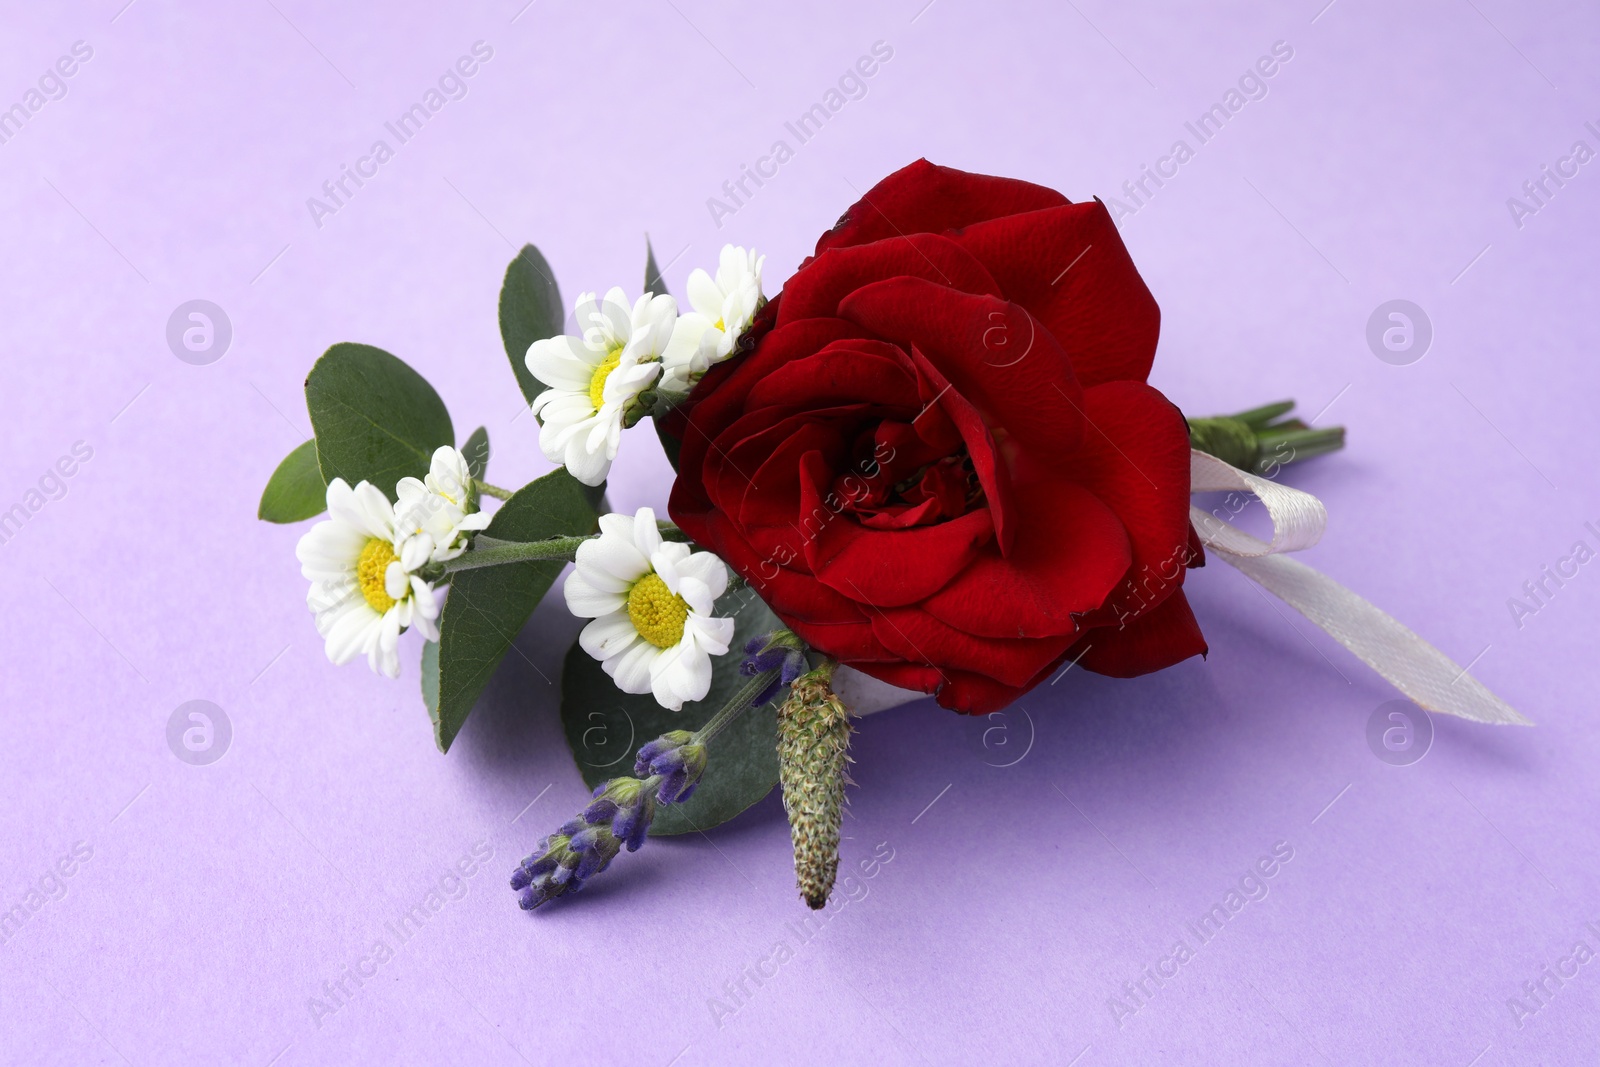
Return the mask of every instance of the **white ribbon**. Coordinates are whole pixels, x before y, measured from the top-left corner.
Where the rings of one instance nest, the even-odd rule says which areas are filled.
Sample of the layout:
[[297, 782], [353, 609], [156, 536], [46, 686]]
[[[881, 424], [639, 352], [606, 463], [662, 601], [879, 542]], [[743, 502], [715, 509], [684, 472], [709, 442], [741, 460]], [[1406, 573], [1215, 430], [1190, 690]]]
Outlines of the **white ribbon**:
[[1214, 554], [1290, 605], [1361, 659], [1420, 707], [1485, 723], [1531, 725], [1530, 721], [1514, 710], [1443, 653], [1388, 614], [1326, 576], [1284, 554], [1316, 545], [1326, 524], [1326, 509], [1316, 497], [1240, 470], [1206, 453], [1191, 449], [1191, 492], [1234, 491], [1252, 494], [1263, 502], [1273, 522], [1273, 540], [1267, 543], [1192, 505], [1190, 517], [1202, 543]]

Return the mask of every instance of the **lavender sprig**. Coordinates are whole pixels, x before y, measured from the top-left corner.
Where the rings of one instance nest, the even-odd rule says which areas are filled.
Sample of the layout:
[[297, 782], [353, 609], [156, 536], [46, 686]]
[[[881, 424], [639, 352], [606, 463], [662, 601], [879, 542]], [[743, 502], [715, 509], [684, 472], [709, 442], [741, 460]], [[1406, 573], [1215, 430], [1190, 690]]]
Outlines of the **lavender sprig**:
[[665, 734], [641, 748], [637, 754], [634, 773], [639, 776], [650, 776], [649, 780], [660, 780], [657, 796], [662, 804], [680, 803], [689, 799], [702, 776], [707, 763], [705, 744], [696, 743], [691, 732], [679, 730]]
[[707, 744], [748, 709], [767, 702], [779, 687], [782, 665], [759, 671], [721, 710], [696, 731], [674, 730], [644, 745], [637, 754], [633, 777], [616, 777], [595, 788], [593, 801], [578, 816], [538, 842], [538, 851], [526, 857], [511, 876], [510, 884], [524, 910], [532, 910], [559, 897], [579, 891], [589, 879], [605, 870], [625, 846], [631, 853], [643, 845], [658, 806], [683, 802], [691, 797], [708, 767]]
[[806, 646], [797, 635], [787, 630], [780, 630], [752, 638], [745, 646], [746, 658], [740, 665], [740, 674], [752, 677], [763, 672], [776, 669], [780, 672], [769, 688], [758, 697], [756, 703], [765, 703], [775, 696], [780, 686], [789, 686], [807, 669]]
[[616, 778], [596, 788], [594, 800], [582, 813], [539, 842], [539, 851], [526, 857], [510, 878], [511, 889], [520, 893], [519, 904], [526, 911], [565, 894], [579, 891], [587, 880], [605, 869], [625, 846], [630, 853], [642, 846], [653, 818], [657, 799], [655, 791], [662, 779], [654, 775], [649, 779]]

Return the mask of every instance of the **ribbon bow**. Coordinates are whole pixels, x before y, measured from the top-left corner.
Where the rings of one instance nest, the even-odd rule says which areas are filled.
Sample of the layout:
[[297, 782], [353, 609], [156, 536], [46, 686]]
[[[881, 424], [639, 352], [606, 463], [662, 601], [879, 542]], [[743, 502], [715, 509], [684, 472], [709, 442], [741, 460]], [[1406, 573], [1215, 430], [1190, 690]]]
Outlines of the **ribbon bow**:
[[1361, 659], [1420, 707], [1490, 724], [1533, 725], [1443, 653], [1387, 613], [1330, 578], [1284, 554], [1311, 547], [1319, 541], [1326, 524], [1326, 509], [1315, 496], [1242, 471], [1204, 452], [1191, 449], [1191, 492], [1238, 491], [1255, 495], [1267, 509], [1274, 528], [1270, 544], [1235, 527], [1211, 513], [1191, 505], [1191, 519], [1202, 543], [1214, 554], [1287, 603]]

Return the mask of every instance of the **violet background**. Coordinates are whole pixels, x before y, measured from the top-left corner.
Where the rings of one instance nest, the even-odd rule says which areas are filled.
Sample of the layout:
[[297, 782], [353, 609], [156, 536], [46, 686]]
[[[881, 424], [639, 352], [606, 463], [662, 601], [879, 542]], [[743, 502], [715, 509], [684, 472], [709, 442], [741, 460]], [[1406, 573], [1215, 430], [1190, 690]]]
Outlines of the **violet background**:
[[[8, 1063], [930, 1063], [1593, 1063], [1600, 1040], [1600, 962], [1587, 963], [1520, 1026], [1505, 1002], [1582, 942], [1600, 950], [1595, 637], [1600, 564], [1590, 563], [1519, 629], [1506, 602], [1600, 523], [1593, 300], [1600, 164], [1591, 163], [1519, 230], [1505, 201], [1600, 123], [1594, 6], [1509, 0], [1167, 4], [833, 3], [764, 7], [707, 2], [349, 5], [110, 1], [4, 6], [0, 106], [8, 106], [78, 39], [95, 55], [0, 153], [1, 510], [81, 439], [94, 457], [5, 544], [0, 692], [0, 911], [81, 840], [93, 856], [0, 947], [0, 1061]], [[582, 289], [639, 288], [648, 229], [674, 292], [728, 240], [763, 250], [772, 291], [860, 191], [915, 157], [1111, 198], [1280, 39], [1295, 56], [1122, 230], [1165, 318], [1153, 382], [1192, 414], [1219, 413], [1286, 396], [1350, 429], [1349, 449], [1285, 476], [1329, 503], [1329, 534], [1306, 559], [1413, 625], [1539, 725], [1496, 729], [1440, 718], [1426, 759], [1395, 768], [1368, 750], [1368, 715], [1398, 694], [1318, 631], [1220, 564], [1190, 575], [1211, 658], [1130, 682], [1071, 672], [992, 724], [956, 718], [922, 701], [861, 723], [844, 862], [853, 867], [883, 841], [894, 855], [802, 943], [785, 824], [775, 797], [707, 837], [653, 842], [568, 905], [524, 915], [504, 883], [517, 860], [586, 796], [555, 721], [558, 664], [577, 627], [557, 597], [538, 611], [448, 758], [436, 753], [417, 687], [414, 635], [400, 682], [327, 664], [304, 603], [291, 529], [256, 521], [257, 496], [277, 461], [309, 433], [300, 384], [317, 354], [342, 339], [385, 346], [425, 373], [449, 403], [459, 435], [489, 426], [492, 481], [516, 486], [547, 469], [499, 343], [494, 301], [506, 262], [525, 239], [546, 252], [569, 300]], [[494, 57], [339, 213], [315, 227], [305, 203], [479, 39]], [[705, 205], [880, 40], [894, 58], [720, 230]], [[1368, 314], [1396, 296], [1421, 304], [1437, 334], [1420, 363], [1391, 367], [1367, 349]], [[172, 309], [199, 296], [226, 309], [235, 339], [214, 365], [180, 363], [164, 341]], [[234, 731], [222, 760], [195, 768], [168, 751], [167, 718], [191, 698], [219, 703]], [[671, 476], [649, 432], [631, 433], [611, 483], [614, 506], [663, 505]], [[1185, 930], [1279, 840], [1294, 857], [1207, 945]], [[476, 842], [494, 856], [404, 945], [384, 926], [427, 895]], [[319, 1025], [308, 1005], [379, 937], [395, 955]], [[1107, 1004], [1183, 937], [1195, 953], [1137, 1012], [1117, 1020]], [[794, 955], [737, 1000], [724, 989], [782, 940]]]

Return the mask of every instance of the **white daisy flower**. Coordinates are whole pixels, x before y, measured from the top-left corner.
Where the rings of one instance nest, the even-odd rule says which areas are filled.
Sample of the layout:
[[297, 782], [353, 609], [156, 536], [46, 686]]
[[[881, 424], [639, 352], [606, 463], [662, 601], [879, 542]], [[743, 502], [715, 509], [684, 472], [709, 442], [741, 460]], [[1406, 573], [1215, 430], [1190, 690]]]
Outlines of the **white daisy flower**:
[[643, 295], [630, 309], [621, 288], [612, 288], [598, 305], [594, 293], [580, 294], [574, 311], [582, 336], [561, 336], [533, 342], [525, 358], [529, 371], [549, 388], [533, 402], [532, 411], [541, 420], [540, 447], [549, 461], [563, 463], [574, 478], [593, 487], [604, 481], [615, 458], [626, 416], [638, 396], [652, 386], [661, 372], [661, 361], [677, 320], [677, 305], [670, 296]]
[[711, 366], [731, 356], [740, 335], [749, 327], [762, 301], [761, 273], [765, 257], [743, 248], [729, 244], [722, 248], [715, 278], [702, 269], [695, 269], [688, 278], [687, 293], [693, 309], [680, 317], [665, 357], [666, 366], [662, 386], [665, 391], [686, 393]]
[[582, 631], [579, 642], [626, 694], [651, 693], [661, 706], [676, 711], [686, 702], [705, 698], [712, 679], [711, 656], [725, 654], [734, 635], [734, 619], [711, 617], [715, 600], [727, 589], [727, 568], [714, 553], [693, 550], [686, 544], [662, 540], [652, 508], [642, 508], [632, 517], [614, 513], [600, 517], [601, 536], [584, 543], [577, 549], [576, 566], [563, 587], [568, 607], [576, 616], [594, 619]]
[[364, 653], [371, 668], [392, 678], [399, 676], [398, 635], [413, 624], [430, 640], [438, 640], [439, 603], [430, 584], [413, 573], [428, 562], [432, 538], [408, 536], [396, 526], [394, 508], [380, 490], [364, 480], [353, 489], [340, 477], [327, 485], [328, 519], [318, 523], [300, 539], [296, 551], [304, 575], [312, 584], [306, 601], [326, 642], [326, 655], [339, 666]]
[[491, 517], [482, 511], [472, 510], [471, 477], [465, 457], [453, 447], [441, 446], [433, 455], [429, 474], [422, 480], [410, 477], [401, 479], [396, 486], [397, 501], [395, 507], [397, 537], [403, 538], [427, 538], [427, 557], [435, 563], [457, 558], [466, 548], [469, 535], [488, 526]]

